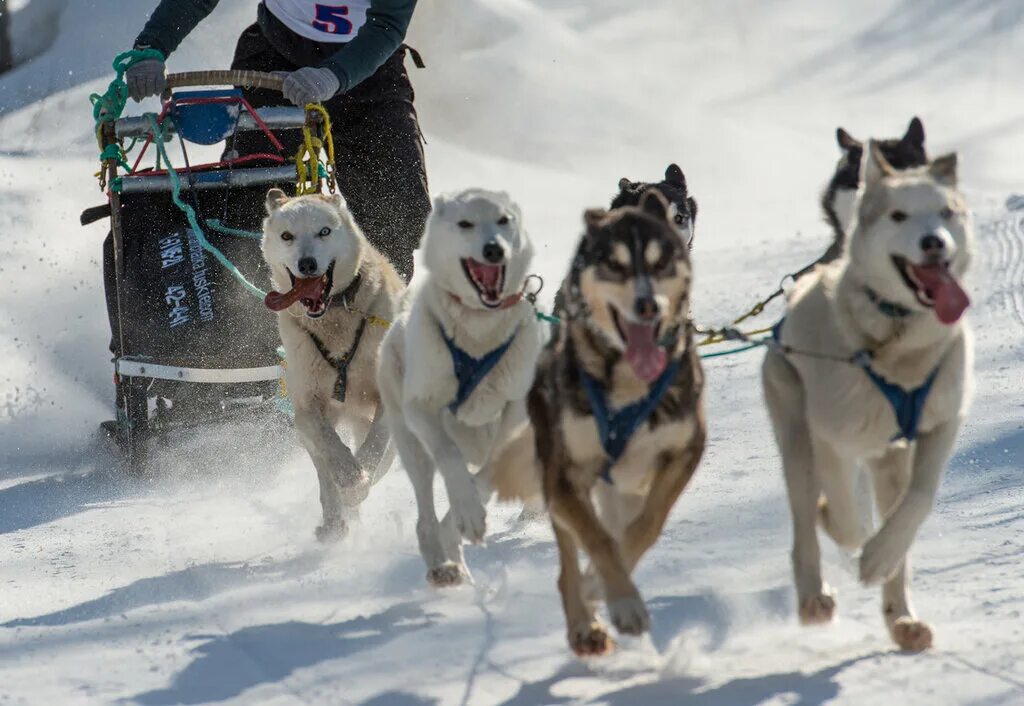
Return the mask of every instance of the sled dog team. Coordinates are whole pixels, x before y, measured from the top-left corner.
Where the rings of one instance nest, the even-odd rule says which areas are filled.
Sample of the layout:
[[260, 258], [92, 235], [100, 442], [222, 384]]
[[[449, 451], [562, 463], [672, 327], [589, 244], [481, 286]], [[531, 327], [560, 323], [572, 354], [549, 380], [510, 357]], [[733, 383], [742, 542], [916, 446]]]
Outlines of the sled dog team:
[[[660, 183], [622, 181], [610, 208], [585, 211], [584, 230], [555, 302], [559, 323], [547, 331], [526, 295], [533, 250], [519, 207], [504, 193], [473, 189], [435, 199], [422, 245], [425, 278], [409, 291], [388, 260], [368, 244], [340, 196], [288, 197], [278, 189], [268, 192], [263, 248], [276, 288], [265, 301], [278, 315], [297, 432], [318, 473], [323, 520], [316, 533], [322, 540], [343, 535], [362, 501], [398, 455], [412, 483], [418, 508], [416, 532], [429, 584], [448, 587], [469, 580], [461, 543], [484, 541], [487, 502], [496, 492], [500, 499], [544, 504], [551, 519], [560, 559], [559, 586], [571, 649], [578, 655], [602, 655], [615, 644], [595, 613], [602, 601], [617, 632], [638, 635], [649, 628], [649, 614], [631, 575], [699, 465], [705, 444], [704, 379], [690, 318], [691, 258], [697, 208], [679, 166], [671, 165]], [[843, 155], [821, 201], [836, 240], [817, 266], [797, 279], [763, 360], [763, 391], [781, 457], [793, 520], [792, 560], [801, 623], [824, 623], [835, 616], [836, 597], [822, 576], [817, 527], [845, 549], [858, 550], [861, 582], [882, 585], [882, 613], [894, 642], [906, 651], [931, 646], [932, 630], [916, 617], [910, 601], [908, 551], [931, 507], [964, 412], [970, 380], [971, 338], [962, 316], [969, 303], [961, 284], [972, 255], [969, 213], [957, 186], [956, 154], [927, 160], [922, 124], [915, 117], [902, 139], [860, 142], [841, 129], [836, 133]], [[881, 524], [860, 516], [855, 489], [862, 467], [869, 474]], [[439, 518], [433, 492], [435, 471], [446, 486], [449, 510]], [[361, 443], [350, 449], [335, 430], [343, 423]], [[577, 560], [580, 547], [590, 561], [583, 569]]]

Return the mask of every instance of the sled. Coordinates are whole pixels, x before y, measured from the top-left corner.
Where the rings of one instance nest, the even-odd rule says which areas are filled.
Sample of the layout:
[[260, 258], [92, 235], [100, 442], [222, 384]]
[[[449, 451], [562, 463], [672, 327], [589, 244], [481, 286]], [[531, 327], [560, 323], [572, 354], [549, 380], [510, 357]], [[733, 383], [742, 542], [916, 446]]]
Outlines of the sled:
[[[280, 418], [281, 372], [277, 351], [280, 342], [275, 315], [264, 306], [260, 294], [271, 287], [269, 270], [262, 259], [259, 240], [267, 189], [318, 191], [326, 178], [333, 190], [333, 166], [319, 163], [318, 149], [287, 153], [277, 133], [304, 130], [287, 143], [329, 145], [329, 121], [321, 109], [290, 107], [252, 108], [237, 86], [280, 90], [280, 77], [248, 71], [211, 71], [169, 75], [162, 113], [99, 122], [98, 139], [102, 148], [101, 188], [106, 189], [109, 204], [83, 212], [82, 225], [109, 216], [112, 229], [105, 254], [104, 285], [111, 320], [116, 418], [101, 425], [101, 432], [122, 453], [130, 474], [143, 474], [155, 445], [168, 443], [168, 432], [224, 420]], [[254, 131], [262, 132], [272, 149], [254, 154], [231, 152], [237, 136]], [[188, 159], [188, 146], [217, 144], [227, 143], [220, 161], [196, 165]], [[125, 143], [145, 143], [129, 167]], [[216, 90], [179, 90], [198, 86], [233, 86]], [[152, 166], [140, 166], [147, 155], [156, 159]], [[177, 152], [173, 168], [168, 155]], [[192, 220], [182, 203], [193, 209]]]

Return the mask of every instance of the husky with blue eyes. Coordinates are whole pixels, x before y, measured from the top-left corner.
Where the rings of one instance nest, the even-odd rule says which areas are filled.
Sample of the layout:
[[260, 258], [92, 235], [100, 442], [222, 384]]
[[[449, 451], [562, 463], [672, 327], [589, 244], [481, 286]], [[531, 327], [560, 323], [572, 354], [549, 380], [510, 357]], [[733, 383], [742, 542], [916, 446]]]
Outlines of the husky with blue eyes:
[[[318, 539], [329, 540], [343, 536], [371, 485], [387, 471], [393, 458], [374, 375], [377, 351], [404, 285], [391, 263], [367, 242], [341, 196], [311, 195], [290, 198], [277, 188], [267, 193], [262, 249], [276, 289], [266, 296], [265, 305], [277, 313], [279, 331], [286, 354], [285, 384], [295, 413], [295, 425], [300, 441], [309, 453], [318, 474], [323, 520], [317, 531]], [[364, 440], [355, 453], [342, 441], [335, 428], [344, 425]]]

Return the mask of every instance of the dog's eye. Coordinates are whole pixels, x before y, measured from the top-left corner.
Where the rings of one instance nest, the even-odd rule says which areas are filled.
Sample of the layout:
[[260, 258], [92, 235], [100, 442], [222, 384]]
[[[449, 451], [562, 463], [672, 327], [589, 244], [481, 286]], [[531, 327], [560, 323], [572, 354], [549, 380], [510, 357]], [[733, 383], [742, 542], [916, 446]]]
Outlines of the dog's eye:
[[497, 219], [496, 224], [502, 226], [506, 225], [511, 221], [507, 215], [503, 215]]
[[318, 236], [322, 238], [328, 237], [331, 233], [331, 229], [328, 227], [323, 227], [319, 232]]
[[286, 242], [290, 242], [294, 239], [294, 235], [287, 231], [281, 233], [281, 239]]
[[678, 225], [683, 225], [686, 221], [685, 217], [682, 213], [677, 213], [674, 217], [674, 222]]
[[941, 218], [945, 220], [951, 220], [955, 214], [951, 208], [947, 207], [942, 209], [940, 213]]
[[890, 216], [893, 221], [899, 223], [905, 221], [908, 217], [906, 212], [899, 210], [895, 210], [891, 212]]
[[459, 220], [457, 226], [461, 229], [470, 229], [474, 227], [473, 223], [467, 220]]

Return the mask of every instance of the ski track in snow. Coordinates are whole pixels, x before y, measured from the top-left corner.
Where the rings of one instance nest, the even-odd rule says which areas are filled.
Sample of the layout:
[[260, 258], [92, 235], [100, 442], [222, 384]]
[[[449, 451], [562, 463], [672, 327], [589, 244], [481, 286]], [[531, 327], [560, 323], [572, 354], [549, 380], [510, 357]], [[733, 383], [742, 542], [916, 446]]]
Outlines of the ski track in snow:
[[[977, 255], [970, 279], [977, 352], [975, 401], [933, 511], [913, 549], [915, 607], [937, 630], [934, 651], [906, 656], [892, 649], [880, 615], [878, 590], [857, 584], [854, 559], [822, 541], [825, 576], [839, 591], [839, 620], [824, 629], [798, 627], [789, 564], [790, 526], [779, 462], [761, 400], [758, 352], [707, 361], [709, 445], [700, 470], [635, 576], [653, 617], [650, 636], [622, 639], [617, 655], [583, 662], [568, 655], [556, 586], [557, 556], [546, 524], [518, 522], [518, 508], [491, 505], [487, 546], [466, 548], [476, 585], [444, 593], [427, 589], [415, 537], [415, 508], [408, 482], [398, 465], [372, 492], [350, 537], [327, 548], [312, 539], [319, 515], [315, 473], [290, 436], [237, 424], [181, 436], [161, 454], [157, 479], [127, 480], [91, 435], [109, 410], [109, 366], [98, 257], [104, 226], [77, 227], [78, 211], [99, 202], [86, 96], [105, 87], [112, 54], [142, 22], [149, 6], [96, 0], [30, 0], [63, 9], [54, 46], [0, 80], [0, 354], [6, 365], [0, 381], [0, 704], [354, 704], [376, 706], [587, 704], [710, 706], [860, 704], [1017, 706], [1024, 703], [1024, 507], [1021, 355], [1024, 351], [1024, 205], [1016, 154], [1024, 153], [1020, 76], [1024, 71], [1024, 16], [1015, 0], [873, 0], [847, 5], [788, 0], [772, 3], [660, 0], [631, 5], [609, 0], [434, 0], [420, 4], [410, 43], [423, 51], [430, 69], [413, 71], [434, 190], [476, 185], [507, 189], [523, 206], [549, 303], [571, 255], [583, 207], [606, 203], [619, 177], [652, 178], [678, 160], [700, 205], [695, 242], [695, 316], [707, 326], [725, 323], [822, 250], [827, 240], [815, 202], [836, 156], [832, 130], [841, 123], [858, 136], [893, 133], [914, 113], [923, 115], [932, 154], [959, 149], [968, 200], [976, 212]], [[225, 0], [172, 58], [174, 71], [225, 65], [236, 33], [253, 20], [251, 0]], [[774, 303], [758, 322], [769, 325], [782, 310]]]

